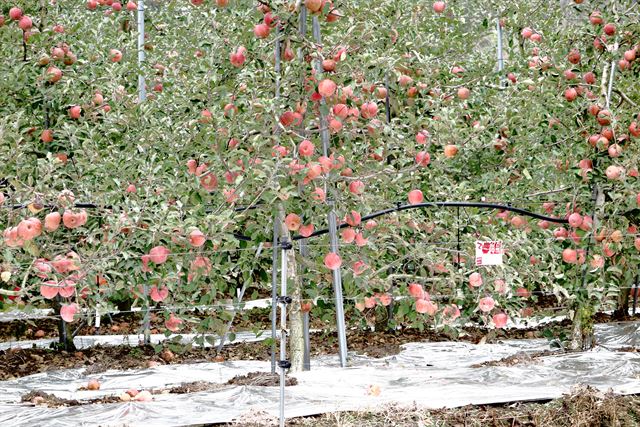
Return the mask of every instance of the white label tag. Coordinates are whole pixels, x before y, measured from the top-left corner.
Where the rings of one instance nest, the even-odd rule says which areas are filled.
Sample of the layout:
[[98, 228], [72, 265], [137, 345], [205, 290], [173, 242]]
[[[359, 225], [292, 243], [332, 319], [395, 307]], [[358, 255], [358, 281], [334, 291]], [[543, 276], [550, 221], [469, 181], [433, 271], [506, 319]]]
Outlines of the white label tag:
[[503, 265], [503, 241], [476, 241], [476, 255], [475, 257], [477, 266], [488, 265]]

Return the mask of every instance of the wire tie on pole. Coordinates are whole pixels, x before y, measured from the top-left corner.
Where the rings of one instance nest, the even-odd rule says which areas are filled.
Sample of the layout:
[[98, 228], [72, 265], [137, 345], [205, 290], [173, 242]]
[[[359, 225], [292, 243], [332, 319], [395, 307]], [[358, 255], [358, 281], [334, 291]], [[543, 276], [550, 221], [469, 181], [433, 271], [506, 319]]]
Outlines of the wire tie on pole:
[[291, 362], [287, 360], [282, 360], [278, 361], [278, 366], [282, 369], [290, 369], [291, 367]]
[[284, 305], [291, 304], [292, 302], [292, 298], [289, 296], [278, 296], [277, 298], [277, 302]]
[[293, 247], [292, 243], [288, 240], [286, 239], [282, 239], [280, 242], [281, 249], [285, 250], [289, 250], [293, 248]]

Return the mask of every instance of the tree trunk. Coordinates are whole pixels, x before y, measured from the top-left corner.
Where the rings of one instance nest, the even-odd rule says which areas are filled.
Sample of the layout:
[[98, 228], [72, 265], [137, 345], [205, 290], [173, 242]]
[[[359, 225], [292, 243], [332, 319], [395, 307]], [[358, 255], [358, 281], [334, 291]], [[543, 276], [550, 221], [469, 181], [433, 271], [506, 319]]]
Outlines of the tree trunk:
[[[75, 351], [77, 350], [74, 343], [73, 329], [71, 324], [67, 322], [66, 323], [61, 317], [58, 322], [58, 334], [59, 332], [58, 350], [61, 350], [69, 352]], [[60, 313], [61, 304], [60, 303], [61, 298], [58, 296], [53, 305], [55, 312]]]
[[629, 302], [629, 294], [630, 294], [629, 290], [622, 288], [617, 300], [617, 306], [612, 316], [614, 320], [624, 320], [628, 316]]
[[577, 308], [574, 313], [572, 335], [570, 345], [570, 350], [588, 350], [594, 347], [595, 342], [593, 332], [593, 309], [589, 306], [583, 306]]

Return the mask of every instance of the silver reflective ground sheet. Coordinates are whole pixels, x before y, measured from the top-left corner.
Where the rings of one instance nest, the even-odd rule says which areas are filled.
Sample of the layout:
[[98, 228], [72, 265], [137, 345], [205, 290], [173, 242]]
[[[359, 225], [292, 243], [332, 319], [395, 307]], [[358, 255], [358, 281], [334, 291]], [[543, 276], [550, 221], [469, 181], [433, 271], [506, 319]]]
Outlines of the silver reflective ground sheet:
[[[373, 409], [388, 403], [410, 406], [414, 404], [428, 408], [456, 407], [468, 404], [481, 404], [558, 398], [577, 384], [589, 384], [602, 390], [613, 389], [615, 393], [627, 394], [640, 393], [640, 353], [614, 351], [618, 348], [638, 345], [640, 322], [596, 325], [597, 346], [593, 351], [565, 354], [558, 353], [531, 359], [525, 355], [549, 349], [547, 340], [517, 340], [478, 345], [458, 342], [412, 343], [404, 345], [400, 354], [380, 359], [351, 355], [349, 368], [340, 369], [337, 355], [320, 357], [312, 360], [312, 371], [293, 374], [298, 380], [298, 385], [286, 388], [286, 417], [294, 417], [335, 411]], [[257, 371], [270, 372], [270, 363], [255, 361], [166, 365], [150, 369], [122, 371], [111, 370], [100, 374], [84, 376], [81, 370], [65, 370], [39, 374], [0, 383], [0, 426], [173, 426], [226, 422], [260, 410], [277, 417], [279, 392], [278, 387], [226, 386], [215, 391], [185, 394], [155, 394], [153, 402], [130, 402], [86, 405], [66, 408], [51, 408], [20, 403], [20, 396], [33, 390], [40, 390], [62, 398], [85, 399], [108, 395], [119, 395], [130, 388], [145, 389], [164, 388], [194, 381], [204, 381], [223, 384], [233, 377]], [[515, 355], [525, 361], [511, 366], [472, 366]], [[100, 391], [77, 391], [94, 377], [102, 383]]]

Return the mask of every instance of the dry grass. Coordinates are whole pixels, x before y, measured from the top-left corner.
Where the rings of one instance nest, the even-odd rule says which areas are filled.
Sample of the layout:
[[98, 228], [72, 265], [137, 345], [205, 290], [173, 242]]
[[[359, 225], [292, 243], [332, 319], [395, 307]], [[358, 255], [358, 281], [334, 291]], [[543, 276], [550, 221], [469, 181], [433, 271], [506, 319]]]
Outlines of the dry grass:
[[[587, 427], [595, 426], [608, 427], [640, 426], [640, 396], [616, 396], [610, 393], [603, 393], [590, 387], [581, 386], [574, 389], [572, 393], [559, 399], [544, 403], [517, 403], [501, 405], [491, 405], [469, 406], [453, 409], [428, 410], [415, 407], [403, 408], [395, 406], [386, 406], [375, 412], [341, 412], [324, 414], [314, 417], [307, 417], [288, 420], [287, 426], [304, 427], [443, 427]], [[278, 424], [272, 417], [256, 418], [239, 420], [231, 426], [255, 427]]]

